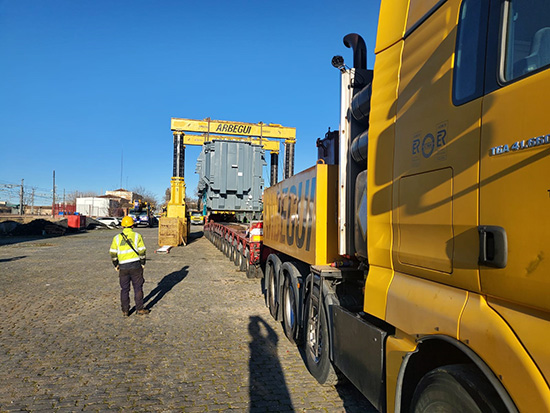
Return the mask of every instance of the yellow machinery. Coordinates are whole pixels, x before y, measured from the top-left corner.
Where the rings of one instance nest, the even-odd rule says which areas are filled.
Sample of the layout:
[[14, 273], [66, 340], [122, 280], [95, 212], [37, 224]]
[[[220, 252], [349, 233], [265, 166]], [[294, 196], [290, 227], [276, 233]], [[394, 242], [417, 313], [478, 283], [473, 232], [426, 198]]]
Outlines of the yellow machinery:
[[167, 205], [166, 215], [161, 217], [159, 223], [159, 231], [158, 242], [160, 246], [177, 246], [182, 244], [186, 245], [190, 227], [189, 212], [186, 210], [185, 197], [184, 162], [184, 146], [181, 134], [174, 134], [174, 148], [173, 171], [173, 176], [171, 180], [171, 192], [170, 200]]
[[294, 147], [296, 140], [296, 129], [292, 127], [287, 127], [277, 124], [252, 123], [236, 122], [206, 119], [202, 120], [197, 120], [181, 118], [171, 118], [171, 128], [175, 136], [181, 136], [184, 145], [194, 145], [201, 146], [206, 142], [215, 139], [222, 139], [228, 141], [244, 141], [259, 145], [271, 153], [271, 172], [270, 181], [273, 186], [277, 181], [278, 170], [279, 140], [283, 140], [285, 147], [285, 164], [283, 174], [285, 179], [293, 175], [294, 167]]
[[161, 217], [159, 224], [159, 245], [162, 246], [186, 244], [190, 228], [189, 211], [186, 211], [184, 170], [185, 160], [185, 145], [195, 145], [200, 146], [213, 139], [220, 139], [232, 141], [244, 141], [260, 145], [266, 150], [271, 151], [271, 185], [277, 182], [278, 169], [279, 140], [283, 140], [285, 145], [285, 155], [284, 178], [288, 178], [293, 174], [294, 164], [294, 148], [296, 136], [295, 128], [282, 126], [277, 124], [250, 123], [210, 120], [212, 119], [199, 120], [176, 118], [172, 118], [171, 123], [174, 139], [173, 174], [171, 181], [171, 197], [166, 209], [166, 216]]

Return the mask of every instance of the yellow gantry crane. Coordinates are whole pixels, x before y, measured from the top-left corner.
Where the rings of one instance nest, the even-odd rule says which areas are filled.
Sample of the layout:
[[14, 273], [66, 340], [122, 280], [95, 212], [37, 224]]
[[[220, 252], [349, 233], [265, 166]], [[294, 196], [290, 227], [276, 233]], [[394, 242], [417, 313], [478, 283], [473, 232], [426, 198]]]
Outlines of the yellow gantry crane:
[[167, 206], [166, 216], [162, 217], [159, 224], [159, 246], [186, 244], [189, 231], [189, 221], [185, 203], [185, 183], [184, 176], [185, 154], [185, 145], [193, 145], [200, 146], [215, 139], [246, 142], [259, 145], [271, 153], [271, 169], [270, 184], [274, 185], [277, 181], [278, 175], [278, 159], [281, 139], [285, 146], [284, 169], [283, 175], [285, 179], [293, 175], [294, 165], [294, 148], [296, 140], [296, 129], [292, 127], [287, 127], [277, 124], [252, 123], [212, 120], [208, 118], [201, 120], [178, 118], [171, 118], [171, 124], [174, 140], [173, 173], [171, 181], [171, 198]]

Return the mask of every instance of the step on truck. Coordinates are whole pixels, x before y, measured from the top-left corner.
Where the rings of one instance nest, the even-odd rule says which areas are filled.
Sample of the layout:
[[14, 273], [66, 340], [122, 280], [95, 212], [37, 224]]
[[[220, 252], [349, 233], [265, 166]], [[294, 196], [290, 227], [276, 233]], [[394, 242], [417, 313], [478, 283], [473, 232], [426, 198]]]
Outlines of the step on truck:
[[281, 321], [286, 337], [304, 348], [305, 361], [311, 374], [322, 384], [334, 384], [345, 377], [354, 384], [379, 411], [550, 412], [550, 259], [550, 121], [548, 116], [550, 88], [550, 6], [543, 0], [417, 0], [381, 1], [373, 71], [367, 70], [364, 41], [356, 34], [346, 36], [343, 43], [353, 50], [353, 68], [336, 55], [332, 63], [341, 73], [341, 118], [338, 136], [318, 143], [320, 159], [316, 165], [265, 190], [262, 248], [269, 249], [263, 268], [267, 304], [273, 317]]

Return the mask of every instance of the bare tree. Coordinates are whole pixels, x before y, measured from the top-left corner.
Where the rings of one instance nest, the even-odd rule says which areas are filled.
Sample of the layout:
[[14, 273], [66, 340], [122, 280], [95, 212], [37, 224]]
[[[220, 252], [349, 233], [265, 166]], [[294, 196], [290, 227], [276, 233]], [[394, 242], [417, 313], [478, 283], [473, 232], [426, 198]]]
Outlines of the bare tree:
[[76, 200], [77, 198], [90, 197], [97, 197], [99, 193], [92, 191], [80, 191], [76, 190], [66, 194], [65, 199], [66, 197], [66, 204], [68, 204], [72, 205], [76, 204]]

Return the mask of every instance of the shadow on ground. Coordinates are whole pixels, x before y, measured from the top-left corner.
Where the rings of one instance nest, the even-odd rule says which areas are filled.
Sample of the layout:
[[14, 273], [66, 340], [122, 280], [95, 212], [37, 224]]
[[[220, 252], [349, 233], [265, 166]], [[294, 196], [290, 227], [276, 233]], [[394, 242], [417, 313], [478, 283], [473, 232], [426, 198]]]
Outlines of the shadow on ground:
[[279, 340], [275, 331], [259, 316], [250, 316], [249, 321], [249, 331], [251, 339], [249, 346], [250, 351], [249, 368], [249, 393], [250, 401], [249, 412], [266, 412], [267, 403], [272, 403], [278, 400], [278, 411], [294, 411], [293, 406], [280, 363], [277, 354], [277, 344]]
[[191, 232], [188, 237], [188, 244], [192, 243], [201, 238], [204, 236], [204, 232], [202, 231], [194, 231], [196, 232]]
[[183, 280], [188, 274], [188, 266], [184, 266], [182, 269], [171, 273], [165, 276], [157, 285], [144, 299], [145, 308], [150, 309], [160, 301], [172, 288]]
[[2, 259], [0, 259], [0, 263], [14, 261], [16, 261], [27, 257], [25, 256], [19, 256], [15, 257], [8, 258]]

